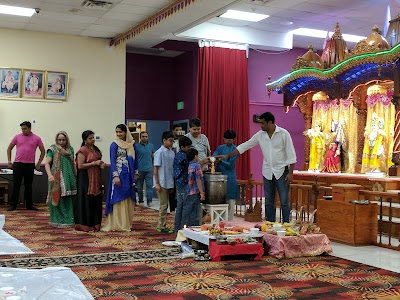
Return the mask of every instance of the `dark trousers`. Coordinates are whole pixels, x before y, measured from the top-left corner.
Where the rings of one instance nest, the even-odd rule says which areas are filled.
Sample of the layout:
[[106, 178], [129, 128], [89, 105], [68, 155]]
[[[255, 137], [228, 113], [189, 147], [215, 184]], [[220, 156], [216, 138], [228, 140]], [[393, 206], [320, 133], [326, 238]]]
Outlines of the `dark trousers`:
[[17, 207], [19, 199], [19, 195], [22, 182], [24, 179], [24, 194], [25, 204], [27, 208], [31, 208], [33, 206], [32, 193], [32, 181], [33, 183], [35, 164], [33, 163], [28, 163], [14, 162], [13, 167], [13, 189], [12, 196], [10, 202], [10, 206]]
[[177, 206], [176, 191], [176, 189], [175, 186], [169, 194], [169, 204], [170, 212], [176, 211], [175, 210]]

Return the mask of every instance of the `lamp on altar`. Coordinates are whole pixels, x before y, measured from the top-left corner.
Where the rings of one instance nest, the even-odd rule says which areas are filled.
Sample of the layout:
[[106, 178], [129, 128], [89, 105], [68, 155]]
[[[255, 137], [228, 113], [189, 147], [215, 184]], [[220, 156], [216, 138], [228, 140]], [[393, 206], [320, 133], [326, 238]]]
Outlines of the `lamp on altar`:
[[367, 88], [367, 95], [370, 96], [376, 94], [387, 94], [387, 90], [386, 87], [383, 86], [378, 84], [375, 84]]
[[312, 101], [325, 101], [329, 99], [329, 96], [325, 93], [326, 92], [320, 91], [316, 93], [312, 96]]

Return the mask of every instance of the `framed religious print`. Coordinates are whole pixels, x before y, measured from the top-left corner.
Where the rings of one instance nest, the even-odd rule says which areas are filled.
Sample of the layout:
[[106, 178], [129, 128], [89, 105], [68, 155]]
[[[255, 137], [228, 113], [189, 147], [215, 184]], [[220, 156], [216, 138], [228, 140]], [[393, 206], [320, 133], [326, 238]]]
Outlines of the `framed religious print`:
[[20, 69], [6, 68], [0, 68], [0, 97], [20, 97], [21, 95], [22, 70]]
[[45, 71], [37, 70], [25, 70], [24, 68], [23, 73], [23, 82], [22, 97], [25, 98], [34, 98], [43, 99], [44, 97], [45, 75]]
[[67, 99], [68, 93], [69, 74], [65, 72], [57, 72], [47, 71], [46, 74], [46, 92], [45, 99], [65, 100]]

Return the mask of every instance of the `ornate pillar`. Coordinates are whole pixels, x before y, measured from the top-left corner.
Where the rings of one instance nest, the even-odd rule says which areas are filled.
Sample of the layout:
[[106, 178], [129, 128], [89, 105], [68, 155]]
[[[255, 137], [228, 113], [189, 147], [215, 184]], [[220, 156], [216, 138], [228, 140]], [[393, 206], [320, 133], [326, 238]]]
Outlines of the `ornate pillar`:
[[[296, 103], [299, 108], [300, 111], [303, 115], [303, 117], [305, 121], [305, 131], [311, 128], [312, 120], [313, 105], [312, 100], [312, 94], [305, 94], [307, 95], [302, 95], [297, 101]], [[308, 170], [309, 161], [310, 153], [310, 139], [306, 136], [304, 136], [305, 145], [304, 148], [304, 159], [303, 170]]]
[[365, 86], [360, 86], [352, 93], [353, 99], [353, 104], [357, 110], [357, 147], [356, 160], [355, 173], [361, 173], [362, 157], [365, 138], [364, 135], [367, 119], [367, 105], [365, 100], [367, 95]]
[[[311, 141], [309, 137], [308, 136], [304, 136], [304, 170], [308, 170], [309, 161], [310, 155], [310, 151]], [[311, 128], [312, 120], [312, 116], [307, 114], [304, 114], [303, 117], [305, 121], [305, 130], [307, 130]]]
[[[367, 109], [361, 108], [357, 108], [357, 116], [358, 114], [357, 123], [357, 130], [358, 134], [357, 139], [357, 164], [361, 166], [364, 143], [365, 139], [364, 134], [365, 129], [367, 120]], [[360, 172], [362, 170], [360, 169], [356, 171]]]
[[395, 107], [395, 114], [394, 137], [394, 145], [393, 149], [392, 160], [395, 166], [390, 167], [388, 172], [389, 176], [400, 176], [400, 99], [399, 86], [400, 82], [399, 77], [399, 70], [397, 66], [396, 66], [393, 73], [394, 87], [394, 93], [392, 97], [392, 102]]

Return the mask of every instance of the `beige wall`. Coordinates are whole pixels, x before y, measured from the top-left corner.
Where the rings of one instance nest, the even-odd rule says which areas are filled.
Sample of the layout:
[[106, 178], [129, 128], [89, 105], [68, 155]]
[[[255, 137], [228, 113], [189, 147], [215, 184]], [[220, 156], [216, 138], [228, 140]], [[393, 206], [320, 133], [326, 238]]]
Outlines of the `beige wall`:
[[95, 143], [102, 150], [104, 161], [109, 162], [109, 144], [113, 140], [115, 124], [124, 123], [125, 115], [125, 49], [124, 45], [114, 48], [109, 48], [106, 40], [47, 33], [0, 29], [2, 44], [0, 48], [0, 67], [8, 67], [69, 72], [69, 95], [67, 101], [63, 102], [45, 100], [35, 101], [0, 98], [0, 163], [7, 163], [6, 149], [14, 135], [21, 132], [19, 125], [23, 120], [36, 121], [32, 126], [32, 131], [41, 137], [46, 148], [52, 144], [57, 131], [64, 130], [69, 134], [72, 145], [75, 149], [79, 149], [81, 142], [81, 133], [87, 129], [93, 130], [96, 134], [101, 136], [102, 140]]

